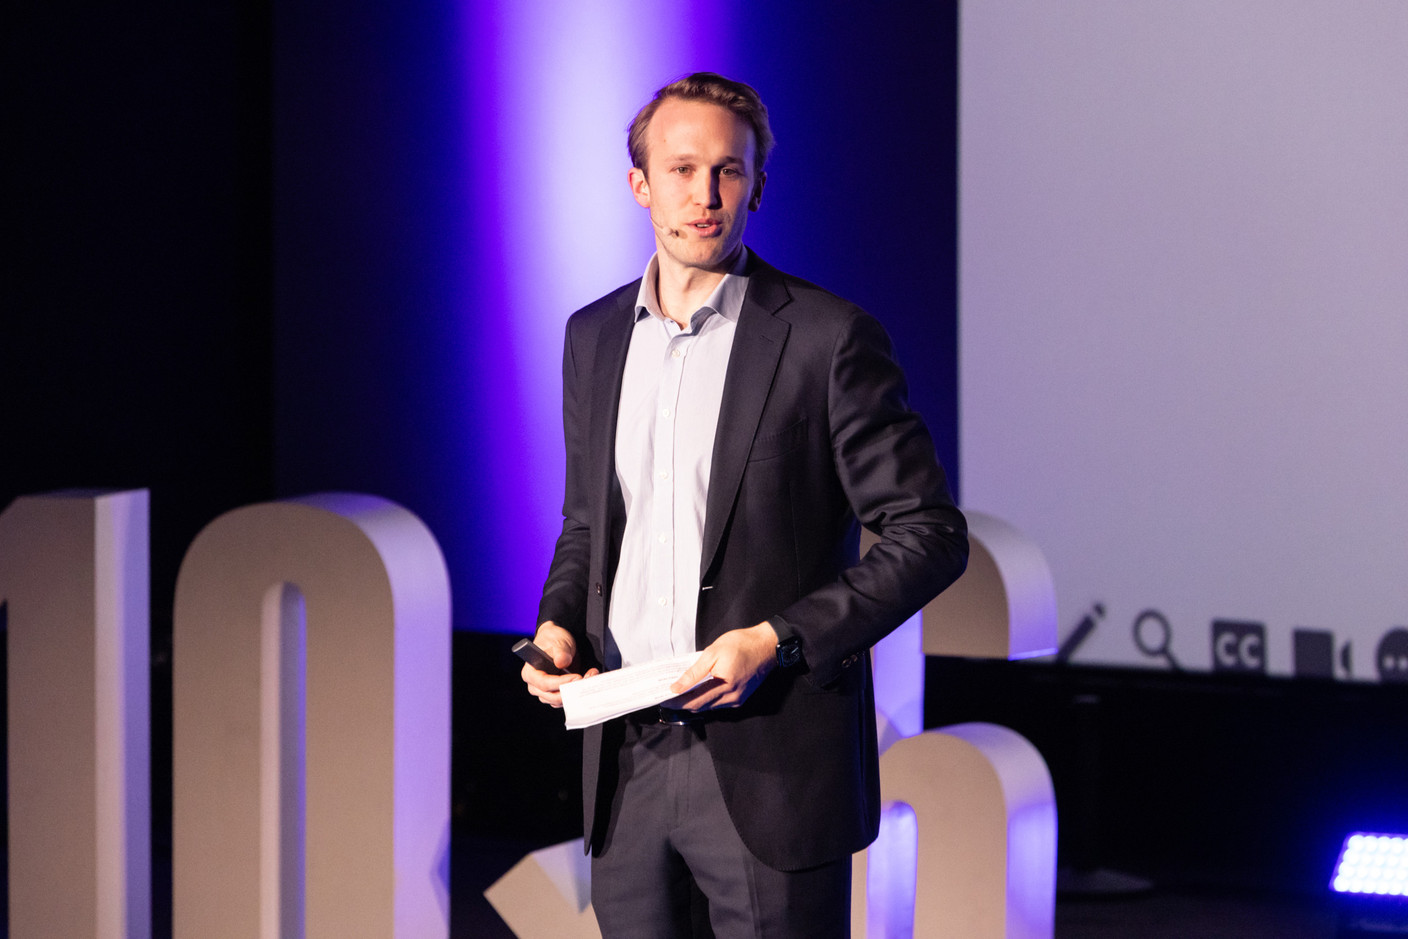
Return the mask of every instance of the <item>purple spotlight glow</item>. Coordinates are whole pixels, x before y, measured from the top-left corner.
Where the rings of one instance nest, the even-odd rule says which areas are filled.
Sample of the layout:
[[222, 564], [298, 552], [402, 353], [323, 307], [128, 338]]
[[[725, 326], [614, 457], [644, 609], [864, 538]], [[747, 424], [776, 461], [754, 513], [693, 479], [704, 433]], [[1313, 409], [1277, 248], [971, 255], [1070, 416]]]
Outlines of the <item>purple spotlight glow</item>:
[[653, 247], [649, 225], [628, 191], [624, 125], [658, 85], [696, 68], [727, 69], [728, 63], [707, 57], [729, 39], [732, 4], [630, 4], [613, 0], [563, 4], [550, 0], [523, 0], [513, 3], [470, 2], [461, 8], [469, 148], [465, 244], [475, 246], [464, 268], [467, 400], [463, 454], [469, 475], [485, 488], [466, 497], [482, 501], [491, 531], [480, 535], [481, 543], [492, 544], [495, 575], [487, 578], [474, 628], [530, 633], [537, 599], [560, 523], [563, 464], [560, 364], [564, 323], [570, 312], [640, 274]]

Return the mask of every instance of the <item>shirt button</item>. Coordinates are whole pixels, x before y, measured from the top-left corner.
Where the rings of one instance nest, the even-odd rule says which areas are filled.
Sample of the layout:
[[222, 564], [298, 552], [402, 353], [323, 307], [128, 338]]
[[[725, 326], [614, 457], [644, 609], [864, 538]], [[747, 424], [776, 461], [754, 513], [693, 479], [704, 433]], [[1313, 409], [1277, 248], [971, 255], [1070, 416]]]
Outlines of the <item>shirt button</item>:
[[663, 607], [667, 605], [668, 601], [666, 597], [662, 596], [658, 598], [658, 604]]
[[671, 412], [669, 408], [664, 408], [661, 412], [662, 416], [668, 418]]
[[658, 539], [659, 543], [664, 544], [668, 543], [668, 536], [664, 534], [659, 534]]
[[680, 358], [682, 355], [682, 351], [679, 349], [673, 349], [671, 352], [671, 358], [676, 359]]
[[659, 478], [663, 480], [669, 478], [669, 471], [660, 471]]

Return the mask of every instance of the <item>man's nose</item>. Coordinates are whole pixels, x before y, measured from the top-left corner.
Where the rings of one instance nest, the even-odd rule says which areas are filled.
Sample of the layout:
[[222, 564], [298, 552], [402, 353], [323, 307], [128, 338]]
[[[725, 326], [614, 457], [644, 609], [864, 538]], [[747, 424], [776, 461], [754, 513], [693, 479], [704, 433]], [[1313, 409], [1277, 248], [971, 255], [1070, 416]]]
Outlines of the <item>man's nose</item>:
[[716, 209], [721, 207], [720, 185], [718, 174], [714, 173], [698, 174], [704, 183], [696, 193], [696, 202], [710, 209]]

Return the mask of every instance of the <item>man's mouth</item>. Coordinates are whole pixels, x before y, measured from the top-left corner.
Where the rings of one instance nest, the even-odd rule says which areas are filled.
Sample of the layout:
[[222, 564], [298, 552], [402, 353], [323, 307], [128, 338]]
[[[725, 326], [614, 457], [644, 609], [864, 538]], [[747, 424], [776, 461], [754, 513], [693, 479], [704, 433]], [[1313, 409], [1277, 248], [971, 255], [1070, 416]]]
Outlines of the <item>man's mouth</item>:
[[713, 233], [721, 229], [721, 222], [718, 220], [701, 219], [693, 222], [688, 225], [703, 235]]

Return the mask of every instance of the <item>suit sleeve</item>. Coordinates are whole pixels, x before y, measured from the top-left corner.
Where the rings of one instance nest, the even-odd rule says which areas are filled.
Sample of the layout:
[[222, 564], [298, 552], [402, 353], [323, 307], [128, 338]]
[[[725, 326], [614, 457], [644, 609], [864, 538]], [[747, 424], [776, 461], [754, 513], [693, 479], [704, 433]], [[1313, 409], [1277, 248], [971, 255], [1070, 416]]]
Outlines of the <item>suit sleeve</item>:
[[867, 650], [957, 579], [965, 569], [968, 553], [966, 522], [954, 503], [923, 419], [908, 406], [905, 378], [893, 356], [890, 340], [877, 320], [858, 312], [839, 333], [831, 355], [826, 403], [836, 475], [859, 523], [879, 535], [879, 540], [857, 564], [788, 607], [770, 620], [781, 637], [799, 636], [810, 680], [823, 686], [835, 681], [848, 658]]
[[588, 369], [579, 369], [579, 356], [575, 353], [573, 322], [569, 321], [563, 352], [563, 419], [565, 440], [566, 466], [562, 530], [556, 542], [554, 554], [544, 586], [537, 619], [538, 625], [551, 620], [576, 635], [579, 653], [586, 650], [585, 617], [590, 551], [589, 502], [585, 477], [587, 471], [586, 428], [588, 422], [584, 404], [589, 398], [589, 389], [583, 386]]

